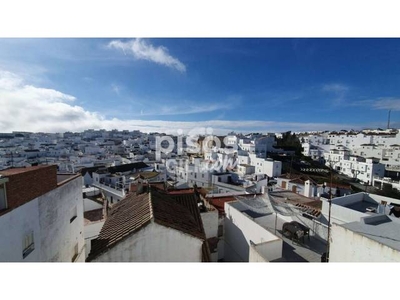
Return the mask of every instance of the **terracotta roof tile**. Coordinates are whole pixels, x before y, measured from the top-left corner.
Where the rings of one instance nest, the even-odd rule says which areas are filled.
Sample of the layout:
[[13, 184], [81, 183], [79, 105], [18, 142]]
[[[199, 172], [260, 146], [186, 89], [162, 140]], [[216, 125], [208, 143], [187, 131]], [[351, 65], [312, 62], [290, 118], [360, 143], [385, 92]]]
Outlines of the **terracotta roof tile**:
[[194, 195], [189, 196], [185, 195], [174, 196], [151, 189], [151, 199], [155, 222], [165, 226], [179, 230], [201, 239], [205, 239], [205, 236], [199, 210]]
[[254, 197], [254, 194], [244, 194], [242, 195], [229, 196], [213, 197], [207, 197], [206, 200], [213, 206], [217, 209], [220, 216], [225, 215], [224, 206], [226, 202], [236, 201], [236, 196], [248, 197], [250, 198]]
[[[196, 199], [194, 195], [169, 195], [152, 187], [149, 193], [139, 194], [141, 195], [131, 194], [113, 206], [101, 231], [97, 239], [93, 240], [92, 244], [92, 248], [87, 261], [92, 260], [99, 255], [133, 233], [136, 232], [148, 224], [153, 221], [161, 225], [172, 228], [191, 235], [204, 241], [205, 243], [205, 235]], [[202, 246], [203, 260], [209, 261], [209, 253], [204, 253], [210, 250]]]

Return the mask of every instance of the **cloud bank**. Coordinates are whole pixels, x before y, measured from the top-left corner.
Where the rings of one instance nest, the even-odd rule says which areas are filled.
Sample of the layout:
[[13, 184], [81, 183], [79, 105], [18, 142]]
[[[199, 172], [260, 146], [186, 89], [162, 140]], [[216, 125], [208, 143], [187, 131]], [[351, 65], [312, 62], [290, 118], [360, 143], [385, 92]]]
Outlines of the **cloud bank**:
[[387, 110], [400, 111], [400, 98], [386, 97], [381, 97], [381, 98], [365, 100], [357, 101], [350, 103], [346, 104], [349, 106], [362, 107], [366, 107], [371, 108], [377, 110]]
[[108, 44], [108, 48], [114, 49], [121, 50], [126, 54], [132, 55], [136, 59], [141, 60], [145, 60], [149, 61], [175, 69], [181, 72], [186, 72], [186, 66], [180, 61], [176, 58], [172, 57], [169, 53], [167, 48], [162, 46], [156, 47], [145, 41], [138, 38], [124, 42], [117, 40], [113, 40]]
[[[218, 134], [225, 134], [231, 131], [242, 132], [281, 132], [290, 130], [295, 131], [328, 130], [337, 130], [349, 128], [358, 128], [353, 124], [305, 123], [288, 122], [236, 120], [210, 120], [197, 122], [183, 121], [147, 120], [133, 119], [125, 120], [114, 118], [107, 118], [96, 112], [89, 111], [78, 105], [74, 105], [75, 97], [56, 90], [33, 86], [25, 83], [24, 79], [13, 73], [0, 70], [0, 105], [1, 109], [0, 132], [22, 131], [39, 132], [51, 132], [82, 131], [88, 129], [104, 129], [108, 130], [115, 129], [140, 130], [144, 132], [164, 132], [173, 134], [180, 130], [187, 132], [197, 127], [210, 127]], [[208, 111], [203, 107], [193, 107], [195, 111]], [[216, 107], [209, 107], [208, 110], [216, 109]], [[165, 110], [164, 115], [169, 113]]]

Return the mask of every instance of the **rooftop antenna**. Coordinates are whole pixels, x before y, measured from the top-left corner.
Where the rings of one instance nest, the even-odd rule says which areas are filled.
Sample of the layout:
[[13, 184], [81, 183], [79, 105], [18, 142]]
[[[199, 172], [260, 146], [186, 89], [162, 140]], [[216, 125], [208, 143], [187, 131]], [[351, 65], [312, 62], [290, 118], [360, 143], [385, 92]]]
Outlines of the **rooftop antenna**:
[[387, 129], [390, 129], [390, 120], [391, 108], [388, 113], [388, 118]]

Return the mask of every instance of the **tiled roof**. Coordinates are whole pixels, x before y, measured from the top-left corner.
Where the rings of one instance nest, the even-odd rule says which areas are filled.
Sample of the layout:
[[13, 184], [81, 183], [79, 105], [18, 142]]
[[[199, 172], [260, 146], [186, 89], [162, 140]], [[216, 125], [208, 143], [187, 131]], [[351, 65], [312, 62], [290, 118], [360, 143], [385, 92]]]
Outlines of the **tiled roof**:
[[316, 183], [310, 176], [303, 174], [291, 174], [287, 173], [277, 177], [279, 178], [286, 179], [290, 179], [290, 182], [300, 184], [304, 184], [305, 181], [310, 180], [311, 183], [315, 185], [316, 185]]
[[224, 206], [226, 202], [236, 201], [236, 199], [235, 197], [239, 196], [246, 197], [250, 197], [248, 198], [254, 197], [254, 194], [245, 194], [241, 195], [230, 196], [212, 197], [207, 197], [206, 200], [213, 206], [217, 209], [220, 216], [225, 215]]
[[188, 196], [189, 195], [179, 196], [172, 196], [152, 189], [150, 193], [155, 222], [165, 226], [179, 230], [201, 239], [205, 239], [205, 236], [199, 210], [194, 195]]
[[98, 238], [92, 241], [91, 251], [88, 258], [90, 260], [102, 253], [129, 235], [135, 232], [149, 223], [153, 217], [150, 206], [149, 194], [134, 195], [133, 194], [114, 205], [107, 217], [107, 219], [100, 232]]
[[[198, 207], [194, 195], [191, 196], [187, 195], [177, 197], [152, 188], [149, 193], [137, 195], [132, 193], [118, 203], [112, 208], [102, 229], [97, 239], [93, 240], [92, 245], [92, 249], [88, 257], [88, 261], [92, 260], [99, 255], [115, 245], [117, 243], [133, 233], [141, 229], [152, 221], [161, 225], [175, 229], [198, 238], [205, 241], [205, 235]], [[204, 253], [208, 248], [203, 250], [203, 259], [209, 260], [206, 255], [204, 258]]]
[[202, 262], [211, 262], [211, 258], [210, 249], [208, 244], [206, 240], [205, 240], [202, 245]]
[[126, 172], [134, 170], [145, 169], [150, 167], [145, 163], [143, 162], [137, 162], [135, 163], [125, 164], [107, 168], [107, 171], [110, 173], [122, 172]]

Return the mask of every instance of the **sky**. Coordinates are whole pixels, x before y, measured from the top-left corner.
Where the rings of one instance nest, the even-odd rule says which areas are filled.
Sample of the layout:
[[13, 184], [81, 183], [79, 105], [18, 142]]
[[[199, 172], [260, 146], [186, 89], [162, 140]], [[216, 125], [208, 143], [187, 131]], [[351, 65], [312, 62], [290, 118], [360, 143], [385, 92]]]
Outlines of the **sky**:
[[162, 132], [173, 133], [180, 129], [184, 131], [200, 127], [212, 128], [215, 133], [242, 132], [269, 132], [330, 130], [374, 128], [386, 128], [389, 110], [391, 110], [391, 127], [400, 127], [400, 39], [280, 38], [113, 38], [108, 39], [86, 38], [71, 39], [67, 38], [1, 38], [0, 43], [0, 132], [22, 131], [49, 132], [82, 131], [86, 129], [97, 129], [140, 130], [144, 132]]

